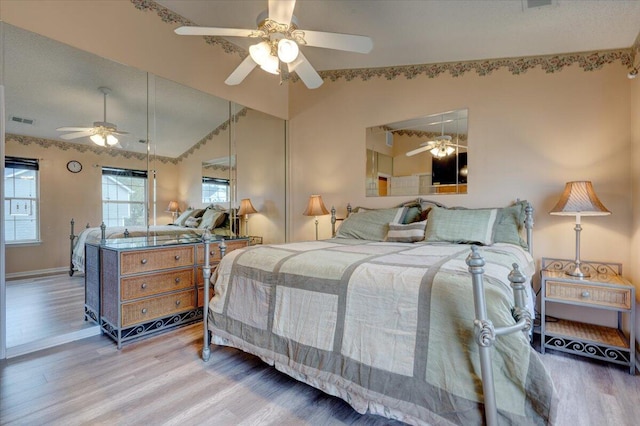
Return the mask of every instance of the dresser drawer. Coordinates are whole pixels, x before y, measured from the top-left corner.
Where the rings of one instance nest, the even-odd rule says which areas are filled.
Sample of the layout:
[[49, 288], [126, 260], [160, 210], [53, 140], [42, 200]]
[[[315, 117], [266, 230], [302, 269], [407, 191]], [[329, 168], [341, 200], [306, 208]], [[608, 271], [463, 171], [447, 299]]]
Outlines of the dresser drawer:
[[546, 286], [545, 297], [550, 300], [571, 301], [581, 302], [596, 305], [616, 308], [621, 309], [631, 309], [631, 289], [602, 287], [585, 284], [575, 284], [546, 280]]
[[121, 298], [124, 301], [176, 290], [188, 289], [194, 286], [193, 269], [191, 266], [190, 268], [159, 273], [148, 274], [140, 276], [125, 277], [121, 279]]
[[[236, 249], [248, 246], [248, 240], [243, 240], [239, 241], [224, 241], [227, 247], [225, 253], [226, 254]], [[221, 259], [220, 250], [217, 242], [210, 245], [209, 262], [217, 262]], [[204, 245], [199, 245], [197, 249], [197, 264], [204, 264], [205, 260], [204, 253]]]
[[196, 298], [196, 294], [195, 290], [190, 290], [151, 298], [136, 302], [122, 304], [122, 328], [134, 324], [151, 320], [175, 313], [195, 308]]
[[121, 253], [121, 274], [125, 275], [144, 272], [194, 265], [194, 253], [192, 245], [186, 247], [172, 247], [164, 249], [124, 252]]

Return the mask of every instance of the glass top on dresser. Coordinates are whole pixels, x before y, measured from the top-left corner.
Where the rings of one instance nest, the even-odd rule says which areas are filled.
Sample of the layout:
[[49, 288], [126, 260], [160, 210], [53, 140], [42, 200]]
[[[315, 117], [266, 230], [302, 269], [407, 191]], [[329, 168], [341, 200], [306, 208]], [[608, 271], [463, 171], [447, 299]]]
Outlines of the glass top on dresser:
[[[173, 245], [203, 243], [202, 237], [197, 235], [181, 234], [183, 235], [168, 235], [160, 236], [138, 237], [134, 237], [111, 239], [107, 240], [101, 244], [99, 242], [93, 243], [86, 243], [89, 244], [98, 245], [102, 247], [120, 250], [148, 248]], [[210, 236], [209, 243], [220, 243], [222, 240], [227, 241], [232, 241], [246, 239], [246, 237], [230, 237], [215, 235]]]

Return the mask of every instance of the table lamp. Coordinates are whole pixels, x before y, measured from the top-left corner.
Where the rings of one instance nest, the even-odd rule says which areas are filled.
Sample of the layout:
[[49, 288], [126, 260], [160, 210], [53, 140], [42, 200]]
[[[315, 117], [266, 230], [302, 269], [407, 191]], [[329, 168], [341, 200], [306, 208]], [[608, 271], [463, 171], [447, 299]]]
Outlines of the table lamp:
[[166, 211], [171, 213], [173, 221], [174, 223], [179, 212], [179, 205], [177, 201], [170, 201]]
[[257, 213], [257, 211], [252, 204], [249, 198], [245, 198], [247, 199], [242, 199], [238, 213], [239, 216], [242, 216], [245, 223], [245, 235], [248, 236], [249, 232], [248, 224], [249, 214]]
[[551, 215], [576, 216], [576, 224], [574, 229], [576, 233], [576, 246], [575, 269], [564, 272], [569, 275], [581, 278], [590, 277], [590, 274], [581, 270], [580, 251], [581, 216], [600, 216], [612, 214], [600, 201], [597, 196], [590, 181], [573, 181], [567, 183], [559, 201], [550, 212]]
[[306, 209], [302, 215], [309, 216], [315, 216], [316, 240], [318, 240], [318, 216], [330, 214], [329, 213], [324, 204], [320, 195], [311, 195]]

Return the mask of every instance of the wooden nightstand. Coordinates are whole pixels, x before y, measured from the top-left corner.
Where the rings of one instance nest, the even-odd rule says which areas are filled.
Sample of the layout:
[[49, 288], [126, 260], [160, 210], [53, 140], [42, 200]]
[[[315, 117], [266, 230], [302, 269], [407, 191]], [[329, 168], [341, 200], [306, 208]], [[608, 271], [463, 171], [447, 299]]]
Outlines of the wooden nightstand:
[[[594, 262], [582, 261], [582, 269], [590, 271], [591, 277], [579, 278], [564, 273], [574, 267], [574, 262], [570, 260], [543, 258], [541, 276], [541, 352], [545, 354], [545, 349], [552, 349], [589, 357], [627, 366], [631, 374], [635, 374], [635, 288], [630, 282], [622, 277], [622, 265], [617, 263]], [[562, 319], [552, 322], [546, 320], [545, 313], [548, 302], [589, 307], [617, 312], [617, 328], [609, 327]], [[629, 315], [629, 338], [621, 330], [623, 313]]]

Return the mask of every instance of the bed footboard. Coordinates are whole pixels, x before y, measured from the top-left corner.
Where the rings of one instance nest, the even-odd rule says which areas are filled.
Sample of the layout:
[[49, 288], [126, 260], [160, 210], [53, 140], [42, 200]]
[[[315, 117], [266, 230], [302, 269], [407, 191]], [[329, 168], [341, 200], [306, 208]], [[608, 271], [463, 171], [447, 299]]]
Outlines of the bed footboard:
[[513, 263], [513, 269], [508, 277], [514, 294], [514, 307], [512, 313], [516, 322], [513, 326], [495, 328], [487, 315], [483, 277], [485, 263], [476, 246], [471, 246], [472, 252], [465, 260], [472, 277], [475, 313], [476, 317], [474, 323], [476, 342], [479, 346], [480, 364], [483, 388], [485, 413], [485, 419], [488, 426], [498, 425], [496, 400], [491, 357], [491, 349], [497, 336], [509, 334], [520, 331], [527, 334], [532, 325], [532, 318], [525, 305], [526, 277], [521, 273], [517, 264]]

